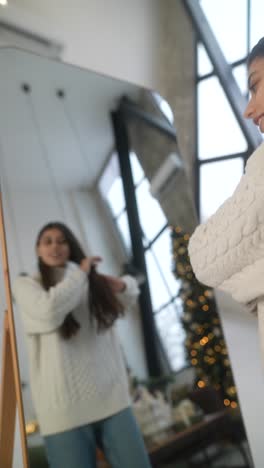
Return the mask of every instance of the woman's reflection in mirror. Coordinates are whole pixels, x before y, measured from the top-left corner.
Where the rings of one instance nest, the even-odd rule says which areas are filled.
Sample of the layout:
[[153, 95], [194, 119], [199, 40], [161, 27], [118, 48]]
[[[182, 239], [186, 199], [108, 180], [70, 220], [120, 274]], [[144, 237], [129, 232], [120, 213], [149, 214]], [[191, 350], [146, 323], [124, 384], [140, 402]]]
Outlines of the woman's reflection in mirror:
[[96, 468], [96, 448], [100, 446], [112, 468], [149, 468], [150, 464], [141, 435], [132, 412], [125, 366], [115, 328], [116, 320], [124, 315], [125, 309], [136, 301], [139, 292], [136, 280], [127, 274], [119, 278], [98, 273], [97, 266], [103, 259], [99, 256], [86, 256], [77, 239], [67, 226], [57, 221], [44, 226], [37, 236], [36, 251], [38, 259], [38, 270], [36, 274], [19, 276], [15, 282], [13, 291], [16, 302], [21, 312], [25, 331], [30, 364], [30, 380], [33, 400], [41, 433], [44, 439], [48, 460], [51, 468]]

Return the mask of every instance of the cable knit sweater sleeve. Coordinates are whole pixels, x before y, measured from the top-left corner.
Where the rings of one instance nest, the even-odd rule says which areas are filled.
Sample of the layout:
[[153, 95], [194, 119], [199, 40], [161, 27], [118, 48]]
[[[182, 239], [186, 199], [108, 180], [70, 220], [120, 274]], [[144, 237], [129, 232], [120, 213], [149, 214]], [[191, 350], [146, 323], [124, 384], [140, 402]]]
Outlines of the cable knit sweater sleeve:
[[80, 302], [84, 286], [87, 281], [87, 276], [76, 264], [69, 262], [67, 266], [63, 280], [53, 287], [46, 291], [38, 281], [28, 276], [21, 276], [17, 278], [14, 284], [13, 291], [16, 302], [22, 313], [25, 330], [27, 334], [37, 334], [48, 333], [57, 329], [63, 322], [67, 314], [76, 308]]
[[134, 305], [139, 294], [139, 288], [137, 282], [132, 276], [128, 275], [123, 275], [122, 278], [126, 285], [125, 290], [121, 293], [118, 294], [118, 297], [122, 302], [125, 307], [129, 307]]
[[[189, 242], [189, 253], [194, 273], [201, 282], [210, 286], [219, 287], [229, 292], [231, 281], [234, 289], [237, 285], [236, 279], [239, 275], [239, 281], [241, 285], [241, 277], [245, 278], [245, 285], [249, 278], [258, 277], [260, 263], [264, 261], [264, 186], [263, 182], [264, 174], [264, 144], [261, 144], [249, 159], [246, 166], [246, 170], [232, 196], [226, 200], [218, 210], [204, 223], [197, 227]], [[252, 300], [255, 298], [251, 296], [245, 300]]]

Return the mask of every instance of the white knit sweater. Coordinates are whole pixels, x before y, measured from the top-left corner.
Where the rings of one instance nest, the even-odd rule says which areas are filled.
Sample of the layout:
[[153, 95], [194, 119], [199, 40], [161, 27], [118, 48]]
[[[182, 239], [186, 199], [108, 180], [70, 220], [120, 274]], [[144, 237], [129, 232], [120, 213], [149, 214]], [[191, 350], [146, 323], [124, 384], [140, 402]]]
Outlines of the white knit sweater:
[[[29, 354], [31, 388], [35, 408], [42, 435], [47, 435], [60, 432], [105, 418], [129, 406], [130, 402], [125, 365], [117, 336], [114, 327], [102, 333], [97, 333], [96, 328], [90, 321], [87, 302], [88, 286], [87, 275], [76, 264], [69, 262], [62, 280], [48, 291], [44, 290], [37, 277], [21, 276], [16, 279], [13, 292], [17, 303], [22, 314]], [[66, 315], [71, 311], [81, 326], [77, 334], [68, 340], [63, 339], [58, 332], [58, 328], [63, 322]], [[138, 294], [137, 282], [131, 276], [123, 276], [126, 286], [124, 292], [118, 296], [126, 307], [134, 302]]]
[[224, 202], [222, 206], [204, 223], [197, 227], [189, 242], [189, 255], [194, 272], [199, 281], [205, 284], [222, 290], [230, 294], [236, 300], [245, 305], [249, 305], [250, 310], [255, 309], [251, 306], [255, 304], [258, 314], [260, 334], [264, 356], [264, 142], [256, 150], [249, 159], [246, 166], [246, 170], [232, 196]]

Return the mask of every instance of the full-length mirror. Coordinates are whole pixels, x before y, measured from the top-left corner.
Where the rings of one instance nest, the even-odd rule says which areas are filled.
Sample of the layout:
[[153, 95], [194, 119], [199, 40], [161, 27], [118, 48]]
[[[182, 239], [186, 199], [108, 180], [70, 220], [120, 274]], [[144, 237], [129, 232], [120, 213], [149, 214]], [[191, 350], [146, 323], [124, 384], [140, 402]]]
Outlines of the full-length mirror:
[[[186, 385], [196, 380], [187, 354], [189, 349], [194, 367], [198, 362], [199, 352], [187, 347], [186, 336], [191, 330], [187, 313], [183, 321], [183, 303], [190, 295], [192, 274], [185, 255], [188, 236], [197, 222], [188, 182], [181, 159], [170, 109], [158, 94], [134, 85], [15, 49], [1, 49], [0, 53], [1, 63], [0, 163], [1, 181], [11, 283], [13, 295], [23, 398], [31, 466], [48, 466], [44, 443], [52, 467], [63, 465], [61, 455], [68, 463], [74, 435], [68, 433], [73, 429], [86, 427], [80, 437], [93, 447], [89, 453], [93, 464], [97, 458], [99, 466], [120, 466], [114, 460], [115, 441], [110, 442], [98, 421], [108, 421], [108, 436], [115, 431], [108, 420], [114, 415], [122, 416], [117, 425], [119, 442], [128, 459], [138, 456], [137, 468], [149, 467], [148, 452], [153, 466], [162, 466], [169, 456], [165, 442], [174, 437], [174, 456], [188, 460], [192, 453], [182, 453], [184, 446], [192, 447], [192, 440], [187, 438], [184, 428], [193, 424], [192, 437], [215, 430], [226, 422], [226, 411], [222, 412], [206, 420], [195, 400], [186, 400], [187, 393], [174, 392], [175, 376], [178, 383]], [[213, 344], [207, 356], [209, 367], [216, 362], [217, 353], [227, 354], [223, 340], [219, 319], [215, 317], [212, 329], [197, 318], [194, 328], [201, 344], [206, 332]], [[131, 423], [126, 413], [131, 398], [134, 402], [134, 411], [139, 427], [132, 442], [125, 437]], [[213, 305], [212, 292], [204, 289], [199, 296], [204, 313]], [[225, 391], [230, 392], [227, 405], [237, 406], [230, 370], [230, 377]], [[235, 422], [242, 435], [237, 447], [245, 436], [239, 415]], [[206, 385], [202, 368], [197, 381], [200, 389]], [[92, 436], [86, 426], [91, 424], [97, 425]], [[105, 459], [95, 446], [108, 454]], [[2, 300], [1, 313], [6, 308]]]

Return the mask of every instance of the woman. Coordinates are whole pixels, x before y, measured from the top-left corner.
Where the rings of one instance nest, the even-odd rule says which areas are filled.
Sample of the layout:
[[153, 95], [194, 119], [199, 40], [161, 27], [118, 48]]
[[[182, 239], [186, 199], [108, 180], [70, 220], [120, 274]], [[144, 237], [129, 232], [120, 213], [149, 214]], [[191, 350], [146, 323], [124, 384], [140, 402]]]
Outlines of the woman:
[[41, 432], [44, 437], [50, 468], [96, 468], [96, 445], [101, 447], [113, 468], [149, 468], [150, 466], [141, 436], [132, 414], [128, 389], [126, 372], [119, 344], [113, 327], [117, 318], [124, 314], [124, 306], [135, 301], [138, 295], [138, 288], [134, 278], [127, 276], [116, 278], [96, 273], [96, 266], [101, 260], [100, 256], [86, 257], [72, 232], [62, 223], [55, 222], [48, 224], [42, 228], [37, 238], [36, 249], [38, 257], [39, 273], [34, 277], [22, 276], [17, 278], [14, 287], [14, 296], [22, 314], [29, 352], [31, 383], [33, 399]]
[[[195, 274], [200, 281], [210, 286], [219, 288], [231, 294], [234, 299], [247, 306], [252, 312], [257, 310], [262, 349], [264, 355], [264, 286], [263, 282], [264, 268], [264, 145], [261, 144], [247, 162], [245, 173], [242, 177], [234, 193], [217, 211], [208, 221], [197, 228], [190, 240], [189, 247], [190, 258]], [[264, 38], [263, 37], [252, 50], [248, 58], [248, 79], [251, 96], [245, 111], [245, 117], [253, 120], [254, 124], [258, 126], [261, 132], [264, 132]]]

